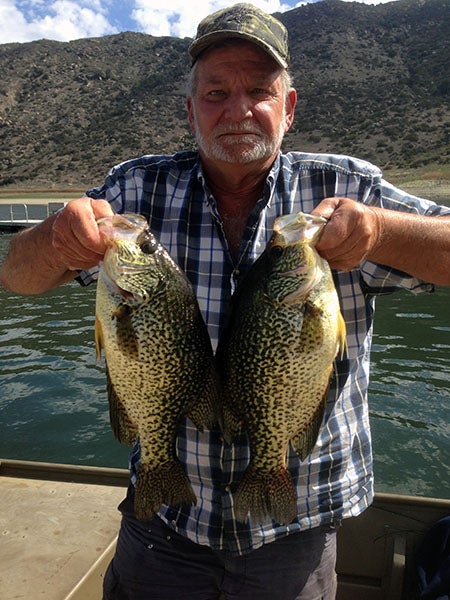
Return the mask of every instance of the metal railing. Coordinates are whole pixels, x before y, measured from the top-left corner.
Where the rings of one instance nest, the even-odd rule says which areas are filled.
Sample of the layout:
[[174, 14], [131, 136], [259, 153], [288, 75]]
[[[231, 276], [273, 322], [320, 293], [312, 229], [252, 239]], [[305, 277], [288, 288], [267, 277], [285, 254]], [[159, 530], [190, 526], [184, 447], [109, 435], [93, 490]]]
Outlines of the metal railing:
[[0, 226], [8, 227], [9, 226], [16, 226], [23, 227], [30, 226], [40, 222], [49, 216], [53, 214], [65, 206], [66, 202], [51, 202], [47, 203], [39, 204], [15, 203], [7, 205], [0, 205]]

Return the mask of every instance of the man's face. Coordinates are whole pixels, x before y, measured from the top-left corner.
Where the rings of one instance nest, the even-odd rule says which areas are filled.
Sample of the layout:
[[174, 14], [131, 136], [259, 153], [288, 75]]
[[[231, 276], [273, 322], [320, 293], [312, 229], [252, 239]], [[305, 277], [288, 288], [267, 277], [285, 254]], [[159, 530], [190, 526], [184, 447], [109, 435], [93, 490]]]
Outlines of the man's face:
[[293, 89], [286, 94], [281, 77], [281, 68], [262, 50], [250, 43], [242, 43], [233, 46], [211, 49], [201, 58], [196, 66], [196, 84], [192, 97], [188, 98], [189, 121], [198, 143], [201, 154], [206, 160], [221, 161], [228, 163], [244, 164], [260, 160], [272, 159], [279, 149], [284, 135], [292, 123], [296, 96]]

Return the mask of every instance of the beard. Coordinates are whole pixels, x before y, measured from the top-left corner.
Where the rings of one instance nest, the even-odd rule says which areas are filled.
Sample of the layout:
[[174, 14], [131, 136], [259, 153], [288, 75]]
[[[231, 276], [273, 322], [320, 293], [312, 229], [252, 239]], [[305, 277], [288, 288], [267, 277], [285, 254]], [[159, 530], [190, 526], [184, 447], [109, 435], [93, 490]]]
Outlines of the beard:
[[245, 121], [216, 126], [206, 137], [196, 130], [195, 136], [199, 148], [205, 157], [231, 163], [246, 164], [255, 161], [269, 158], [280, 148], [285, 132], [285, 115], [283, 114], [278, 131], [274, 136], [268, 135], [258, 124]]

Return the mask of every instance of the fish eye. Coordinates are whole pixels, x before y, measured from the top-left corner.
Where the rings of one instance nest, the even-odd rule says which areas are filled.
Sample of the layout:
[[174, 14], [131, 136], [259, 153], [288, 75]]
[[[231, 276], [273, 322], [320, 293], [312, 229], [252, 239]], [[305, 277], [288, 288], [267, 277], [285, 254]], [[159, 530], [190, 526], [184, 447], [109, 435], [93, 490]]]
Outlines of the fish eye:
[[275, 246], [272, 247], [270, 252], [274, 259], [275, 258], [280, 258], [283, 253], [283, 248], [280, 246], [275, 245]]
[[158, 243], [154, 237], [148, 232], [144, 232], [139, 241], [138, 239], [139, 246], [142, 252], [149, 255], [155, 253], [158, 247]]
[[157, 248], [157, 244], [155, 242], [151, 241], [144, 241], [140, 246], [141, 251], [145, 254], [146, 254], [150, 255], [155, 253]]

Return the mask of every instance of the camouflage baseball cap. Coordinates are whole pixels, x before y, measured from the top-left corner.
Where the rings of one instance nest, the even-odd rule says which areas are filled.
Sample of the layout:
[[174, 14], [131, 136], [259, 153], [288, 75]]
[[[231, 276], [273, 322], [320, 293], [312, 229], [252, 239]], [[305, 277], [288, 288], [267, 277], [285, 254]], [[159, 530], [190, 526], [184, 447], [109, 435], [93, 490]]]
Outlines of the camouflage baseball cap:
[[245, 3], [239, 3], [211, 14], [201, 21], [197, 29], [196, 37], [189, 47], [189, 51], [193, 64], [202, 52], [214, 43], [231, 38], [238, 38], [250, 41], [260, 46], [284, 68], [287, 68], [289, 61], [288, 38], [287, 30], [281, 22], [253, 5]]

